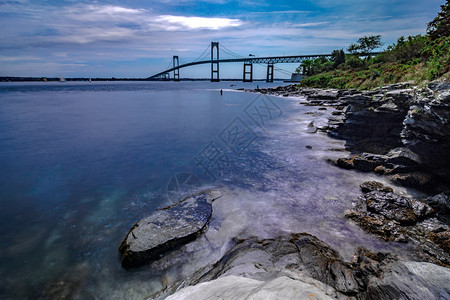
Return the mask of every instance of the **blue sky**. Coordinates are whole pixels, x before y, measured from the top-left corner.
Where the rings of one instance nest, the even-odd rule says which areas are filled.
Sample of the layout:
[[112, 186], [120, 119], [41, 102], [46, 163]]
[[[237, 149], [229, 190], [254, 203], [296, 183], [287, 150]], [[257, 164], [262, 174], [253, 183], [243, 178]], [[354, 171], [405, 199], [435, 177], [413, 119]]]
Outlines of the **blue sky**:
[[[436, 16], [445, 0], [411, 0], [405, 1], [371, 0], [320, 0], [314, 1], [278, 0], [240, 1], [218, 0], [193, 1], [185, 0], [132, 0], [88, 1], [54, 0], [40, 1], [20, 0], [0, 1], [0, 76], [131, 77], [147, 77], [166, 68], [171, 61], [172, 55], [179, 55], [182, 63], [196, 59], [212, 41], [217, 41], [234, 52], [246, 56], [251, 53], [259, 56], [328, 53], [335, 49], [345, 49], [361, 36], [381, 34], [386, 46], [395, 42], [398, 37], [425, 33], [427, 23]], [[205, 65], [181, 70], [181, 77], [208, 77], [210, 66]], [[221, 66], [221, 78], [240, 77], [242, 72], [241, 64], [225, 65]], [[296, 68], [296, 63], [277, 66], [292, 72]], [[256, 77], [264, 77], [265, 67], [256, 67]], [[279, 72], [275, 77], [284, 77]]]

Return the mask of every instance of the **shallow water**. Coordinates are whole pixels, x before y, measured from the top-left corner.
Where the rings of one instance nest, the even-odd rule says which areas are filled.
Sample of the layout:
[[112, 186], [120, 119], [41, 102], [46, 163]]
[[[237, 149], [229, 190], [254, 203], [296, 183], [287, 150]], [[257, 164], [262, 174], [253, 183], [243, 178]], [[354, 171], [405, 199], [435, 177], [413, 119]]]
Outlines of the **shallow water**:
[[[339, 169], [327, 163], [327, 159], [346, 155], [343, 141], [334, 140], [321, 133], [309, 134], [306, 126], [313, 120], [317, 123], [323, 122], [331, 110], [319, 111], [315, 108], [298, 105], [300, 99], [265, 96], [228, 90], [242, 87], [251, 88], [268, 85], [264, 83], [155, 82], [65, 83], [4, 83], [0, 85], [0, 228], [3, 253], [0, 259], [0, 298], [35, 298], [40, 295], [48, 298], [63, 295], [88, 299], [142, 299], [199, 268], [218, 259], [230, 246], [232, 237], [259, 236], [263, 238], [295, 232], [306, 232], [316, 235], [337, 249], [347, 260], [359, 245], [364, 245], [370, 249], [403, 252], [402, 246], [382, 242], [366, 234], [343, 217], [345, 211], [359, 195], [359, 184], [367, 180], [385, 181], [381, 177]], [[223, 192], [223, 197], [214, 202], [214, 218], [207, 234], [178, 253], [169, 255], [155, 265], [127, 272], [121, 268], [118, 246], [130, 227], [138, 220], [155, 209], [166, 206], [195, 191], [213, 187]], [[406, 195], [413, 192], [396, 187], [396, 191]], [[224, 89], [224, 95], [220, 97], [219, 89]], [[308, 111], [318, 112], [312, 116]]]

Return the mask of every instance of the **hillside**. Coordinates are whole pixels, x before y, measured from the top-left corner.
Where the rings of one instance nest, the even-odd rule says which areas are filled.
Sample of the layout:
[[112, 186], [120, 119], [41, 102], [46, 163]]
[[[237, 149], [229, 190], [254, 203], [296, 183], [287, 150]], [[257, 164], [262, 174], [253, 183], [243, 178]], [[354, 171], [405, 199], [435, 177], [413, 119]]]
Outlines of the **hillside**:
[[373, 50], [383, 45], [379, 36], [364, 37], [358, 40], [357, 44], [351, 44], [347, 50], [351, 54], [344, 54], [344, 50], [335, 50], [331, 59], [318, 59], [311, 61], [304, 61], [297, 70], [307, 75], [299, 85], [303, 87], [352, 89], [366, 90], [397, 82], [410, 81], [420, 85], [425, 82], [440, 79], [450, 82], [450, 31], [449, 27], [450, 13], [450, 6], [448, 0], [446, 4], [441, 6], [441, 10], [437, 17], [428, 24], [427, 34], [400, 38], [379, 55], [362, 57], [362, 53], [369, 53]]

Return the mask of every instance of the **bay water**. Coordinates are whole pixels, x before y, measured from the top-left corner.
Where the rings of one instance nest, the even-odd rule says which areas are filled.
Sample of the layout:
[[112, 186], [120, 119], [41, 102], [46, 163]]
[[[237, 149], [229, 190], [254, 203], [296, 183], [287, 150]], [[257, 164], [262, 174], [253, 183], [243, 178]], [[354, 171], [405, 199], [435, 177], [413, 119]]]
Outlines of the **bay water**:
[[[143, 299], [190, 274], [196, 269], [216, 260], [228, 250], [232, 239], [254, 236], [269, 238], [281, 234], [307, 232], [317, 236], [334, 247], [347, 259], [361, 245], [376, 251], [386, 250], [404, 253], [404, 246], [384, 243], [366, 234], [343, 216], [360, 194], [358, 185], [367, 180], [385, 181], [380, 176], [338, 169], [326, 161], [349, 154], [344, 149], [345, 142], [329, 138], [323, 133], [312, 133], [308, 125], [312, 120], [317, 125], [324, 125], [332, 109], [325, 111], [299, 104], [301, 98], [273, 97], [240, 91], [236, 89], [276, 86], [284, 83], [198, 82], [94, 82], [0, 83], [0, 226], [2, 254], [0, 258], [0, 299], [26, 299], [63, 297], [86, 299]], [[173, 204], [192, 193], [209, 188], [219, 189], [225, 195], [214, 204], [216, 212], [205, 242], [194, 244], [185, 251], [190, 257], [170, 256], [160, 263], [130, 271], [121, 268], [118, 247], [131, 226], [141, 218], [157, 209]], [[414, 192], [393, 186], [397, 192], [407, 196]]]

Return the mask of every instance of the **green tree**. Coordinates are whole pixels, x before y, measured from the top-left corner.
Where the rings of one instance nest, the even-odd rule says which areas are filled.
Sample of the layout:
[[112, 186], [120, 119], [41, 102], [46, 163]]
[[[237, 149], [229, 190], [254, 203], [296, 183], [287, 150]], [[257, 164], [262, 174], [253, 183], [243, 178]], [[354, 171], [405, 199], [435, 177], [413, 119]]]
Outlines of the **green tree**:
[[359, 38], [356, 44], [351, 44], [347, 50], [351, 53], [354, 54], [369, 54], [375, 49], [380, 47], [384, 45], [384, 44], [381, 40], [381, 35], [377, 35], [373, 36], [365, 36], [361, 38]]
[[449, 36], [450, 34], [450, 4], [449, 0], [447, 0], [445, 5], [441, 5], [441, 10], [435, 18], [428, 24], [427, 28], [427, 32], [431, 39], [435, 40], [443, 36]]
[[302, 73], [304, 75], [311, 75], [311, 68], [313, 61], [309, 59], [305, 59], [307, 60], [303, 60], [299, 67], [296, 70], [297, 73]]
[[331, 54], [331, 60], [333, 63], [333, 68], [337, 68], [340, 65], [344, 63], [345, 63], [345, 54], [343, 50], [343, 49], [339, 50], [333, 50]]

